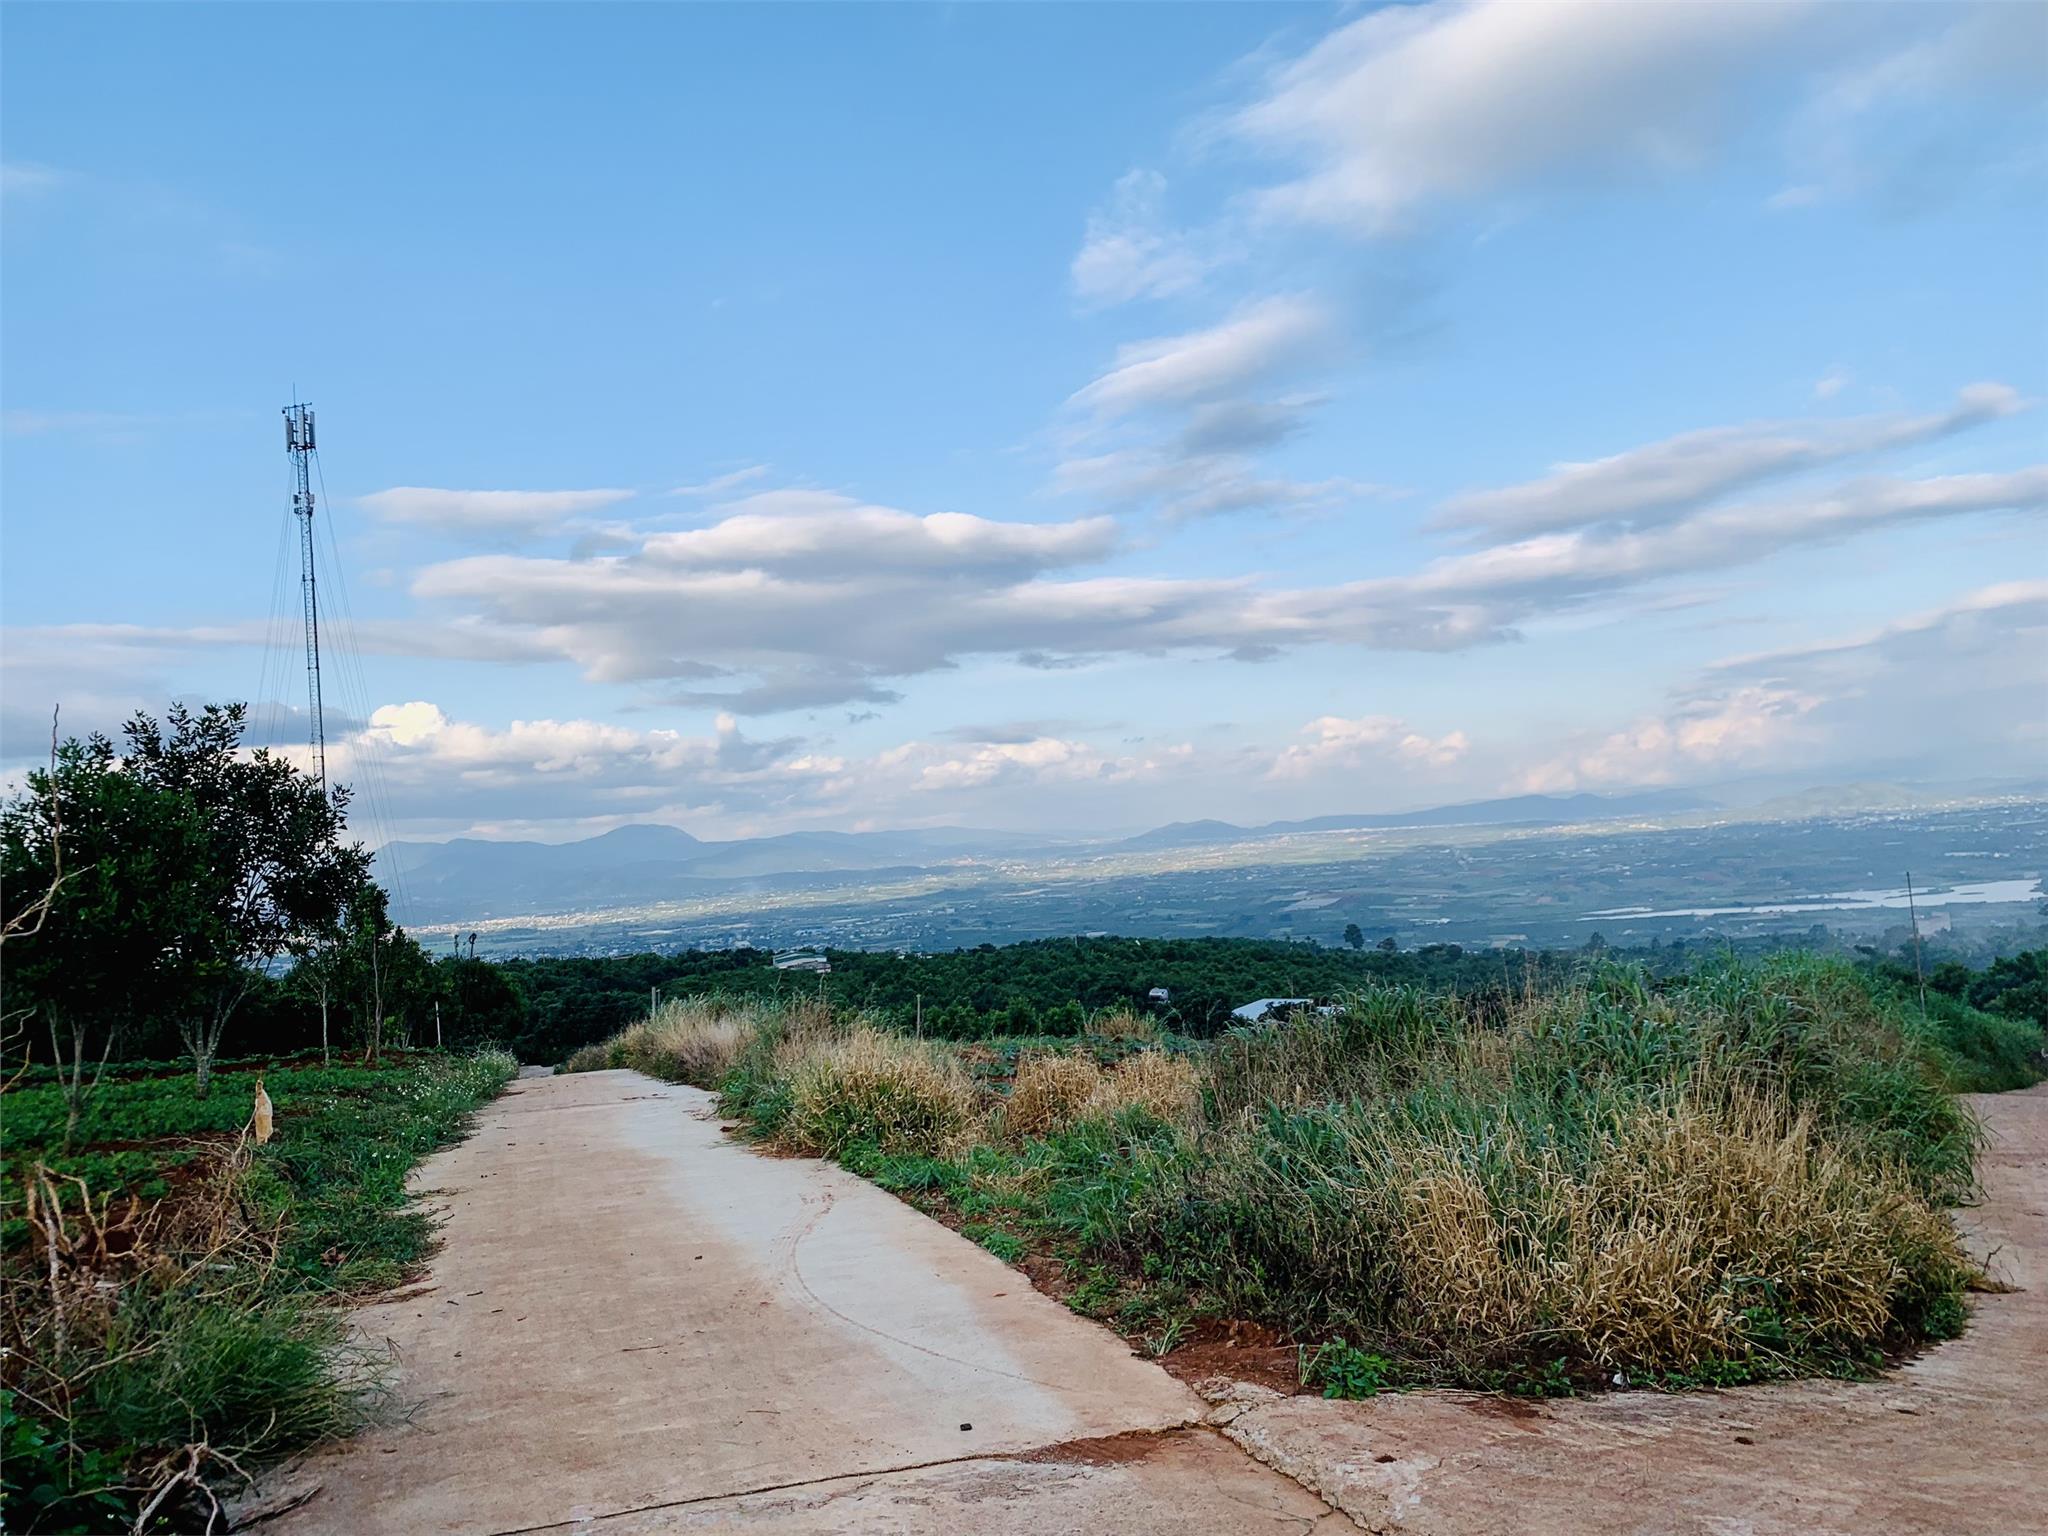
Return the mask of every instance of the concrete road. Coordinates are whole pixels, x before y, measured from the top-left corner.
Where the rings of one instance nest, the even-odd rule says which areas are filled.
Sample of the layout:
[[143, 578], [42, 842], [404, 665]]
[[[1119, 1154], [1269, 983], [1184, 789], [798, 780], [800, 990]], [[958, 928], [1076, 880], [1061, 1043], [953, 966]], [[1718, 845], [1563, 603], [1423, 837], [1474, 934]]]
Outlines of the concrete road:
[[819, 1161], [762, 1156], [723, 1137], [706, 1094], [623, 1071], [523, 1079], [482, 1115], [475, 1135], [424, 1164], [419, 1181], [446, 1215], [443, 1247], [421, 1287], [356, 1314], [362, 1335], [395, 1348], [409, 1417], [309, 1460], [275, 1494], [312, 1494], [266, 1527], [296, 1536], [577, 1531], [629, 1536], [687, 1530], [977, 1533], [1302, 1531], [1352, 1528], [1341, 1514], [1202, 1426], [1205, 1404], [1117, 1339], [1033, 1291], [1027, 1278], [870, 1185]]

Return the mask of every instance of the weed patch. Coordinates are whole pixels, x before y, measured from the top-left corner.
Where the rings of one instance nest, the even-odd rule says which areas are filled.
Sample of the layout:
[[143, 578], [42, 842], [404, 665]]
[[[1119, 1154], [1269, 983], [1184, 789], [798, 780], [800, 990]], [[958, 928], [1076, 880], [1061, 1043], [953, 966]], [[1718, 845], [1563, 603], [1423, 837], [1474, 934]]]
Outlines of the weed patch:
[[8, 1217], [3, 1260], [7, 1345], [0, 1394], [0, 1441], [8, 1528], [23, 1531], [99, 1530], [127, 1524], [151, 1502], [174, 1529], [207, 1518], [216, 1485], [233, 1483], [262, 1461], [349, 1431], [380, 1401], [388, 1360], [349, 1347], [334, 1298], [388, 1286], [425, 1258], [432, 1237], [427, 1217], [409, 1206], [404, 1180], [420, 1157], [449, 1138], [516, 1070], [509, 1056], [420, 1057], [379, 1068], [287, 1068], [264, 1077], [278, 1115], [278, 1136], [260, 1147], [235, 1134], [248, 1115], [255, 1074], [223, 1072], [201, 1100], [185, 1078], [108, 1083], [90, 1104], [77, 1151], [61, 1153], [63, 1111], [56, 1086], [17, 1087], [6, 1094]]

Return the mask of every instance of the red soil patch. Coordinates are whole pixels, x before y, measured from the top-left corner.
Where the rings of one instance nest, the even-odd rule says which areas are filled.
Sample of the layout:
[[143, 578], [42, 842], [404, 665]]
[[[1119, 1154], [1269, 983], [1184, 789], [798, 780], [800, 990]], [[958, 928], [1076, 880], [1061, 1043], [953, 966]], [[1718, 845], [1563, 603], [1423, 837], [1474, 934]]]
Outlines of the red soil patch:
[[1127, 1464], [1147, 1459], [1161, 1449], [1173, 1430], [1133, 1430], [1107, 1436], [1078, 1439], [1010, 1454], [995, 1459], [1033, 1463], [1050, 1463], [1104, 1466]]
[[1160, 1363], [1177, 1378], [1188, 1383], [1218, 1375], [1259, 1385], [1292, 1396], [1308, 1390], [1300, 1380], [1298, 1348], [1274, 1329], [1246, 1320], [1204, 1319], [1193, 1326], [1190, 1340], [1163, 1357]]

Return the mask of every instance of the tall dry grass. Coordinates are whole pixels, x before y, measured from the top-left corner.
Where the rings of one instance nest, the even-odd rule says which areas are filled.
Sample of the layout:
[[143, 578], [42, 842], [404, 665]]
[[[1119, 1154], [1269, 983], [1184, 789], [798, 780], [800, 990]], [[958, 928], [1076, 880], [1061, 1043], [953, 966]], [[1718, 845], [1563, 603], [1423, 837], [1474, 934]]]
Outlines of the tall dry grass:
[[1193, 1125], [1201, 1104], [1201, 1077], [1192, 1063], [1159, 1050], [1140, 1050], [1104, 1069], [1088, 1056], [1061, 1051], [1027, 1055], [1017, 1065], [1009, 1095], [995, 1114], [996, 1129], [1013, 1141], [1052, 1136], [1086, 1118], [1113, 1117], [1134, 1108], [1168, 1124]]
[[1016, 1064], [1010, 1092], [997, 1114], [1000, 1130], [1014, 1141], [1047, 1136], [1065, 1128], [1083, 1116], [1103, 1084], [1103, 1073], [1093, 1058], [1069, 1052], [1049, 1052], [1025, 1056]]
[[1105, 1072], [1087, 1107], [1087, 1114], [1113, 1116], [1133, 1108], [1171, 1125], [1191, 1126], [1198, 1117], [1201, 1104], [1201, 1076], [1192, 1062], [1157, 1050], [1145, 1050], [1127, 1056]]
[[577, 1050], [562, 1066], [566, 1072], [630, 1068], [667, 1080], [715, 1089], [737, 1063], [742, 1049], [762, 1026], [765, 1009], [758, 1002], [705, 997], [665, 1001], [653, 1014], [606, 1041]]
[[1126, 1006], [1099, 1009], [1090, 1014], [1084, 1024], [1084, 1033], [1093, 1038], [1154, 1043], [1162, 1037], [1157, 1021]]
[[839, 1036], [785, 1041], [777, 1055], [788, 1074], [788, 1108], [776, 1132], [785, 1146], [823, 1156], [836, 1156], [856, 1144], [869, 1144], [886, 1154], [944, 1155], [963, 1151], [979, 1121], [977, 1090], [955, 1054], [938, 1046], [863, 1026]]

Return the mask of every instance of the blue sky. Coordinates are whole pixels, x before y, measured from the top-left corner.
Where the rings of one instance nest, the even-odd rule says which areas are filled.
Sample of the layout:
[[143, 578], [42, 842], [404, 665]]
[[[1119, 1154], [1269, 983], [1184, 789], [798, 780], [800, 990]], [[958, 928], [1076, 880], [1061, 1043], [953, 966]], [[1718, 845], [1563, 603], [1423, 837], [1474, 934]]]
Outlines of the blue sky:
[[2020, 6], [1434, 4], [1412, 6], [480, 7], [8, 7], [4, 19], [4, 758], [11, 773], [39, 753], [52, 703], [80, 730], [174, 697], [249, 698], [266, 733], [302, 737], [279, 408], [296, 391], [317, 405], [334, 573], [329, 731], [337, 773], [374, 787], [374, 834], [578, 836], [629, 820], [669, 820], [703, 834], [930, 823], [1081, 829], [1398, 808], [1521, 790], [1994, 778], [2039, 771], [2048, 694], [2047, 451], [2047, 11]]

